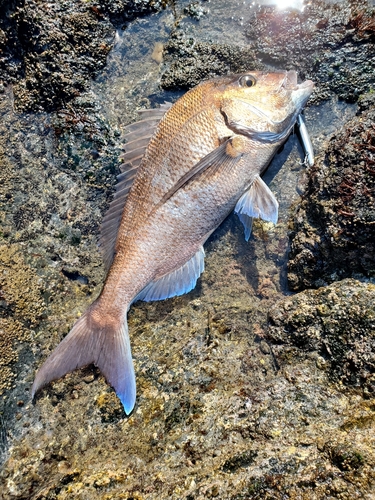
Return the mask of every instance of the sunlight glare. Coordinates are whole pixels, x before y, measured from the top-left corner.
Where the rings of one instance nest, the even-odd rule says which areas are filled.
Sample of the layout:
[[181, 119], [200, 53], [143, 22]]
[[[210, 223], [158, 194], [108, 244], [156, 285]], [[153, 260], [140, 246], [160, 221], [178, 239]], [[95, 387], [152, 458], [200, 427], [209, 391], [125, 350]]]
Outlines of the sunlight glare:
[[290, 7], [298, 9], [302, 11], [304, 10], [304, 4], [303, 0], [276, 0], [276, 4], [277, 8], [281, 10]]

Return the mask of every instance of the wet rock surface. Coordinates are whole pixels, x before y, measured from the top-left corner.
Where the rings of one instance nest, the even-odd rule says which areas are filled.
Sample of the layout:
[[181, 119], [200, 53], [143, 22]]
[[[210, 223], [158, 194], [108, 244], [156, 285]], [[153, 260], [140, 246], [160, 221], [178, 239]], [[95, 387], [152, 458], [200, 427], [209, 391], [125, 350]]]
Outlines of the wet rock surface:
[[121, 1], [90, 1], [37, 2], [30, 0], [21, 1], [3, 1], [2, 10], [3, 14], [0, 18], [0, 84], [14, 83], [15, 108], [20, 111], [49, 111], [65, 108], [67, 103], [89, 88], [90, 77], [95, 77], [105, 65], [107, 56], [113, 46], [115, 27], [134, 17], [163, 8], [163, 2], [146, 0], [136, 1], [129, 0]]
[[184, 89], [188, 89], [198, 84], [202, 80], [229, 73], [240, 73], [250, 70], [261, 69], [262, 65], [256, 63], [254, 51], [250, 48], [244, 48], [222, 44], [215, 44], [203, 41], [199, 42], [192, 37], [188, 36], [182, 31], [178, 30], [174, 30], [164, 48], [164, 55], [167, 68], [164, 72], [161, 79], [161, 86], [166, 90], [178, 88]]
[[342, 2], [335, 2], [330, 5], [320, 0], [308, 3], [302, 12], [284, 12], [271, 7], [263, 9], [260, 13], [256, 13], [250, 22], [246, 33], [257, 59], [261, 59], [264, 63], [280, 67], [298, 69], [301, 77], [311, 79], [320, 86], [314, 102], [336, 95], [341, 99], [351, 102], [356, 101], [360, 95], [374, 86], [375, 82], [375, 16], [367, 7], [367, 3], [362, 1]]
[[337, 2], [330, 5], [323, 1], [308, 2], [302, 13], [293, 9], [285, 11], [272, 6], [256, 9], [244, 25], [245, 40], [239, 45], [215, 44], [210, 41], [197, 40], [187, 24], [183, 24], [176, 28], [165, 47], [165, 59], [168, 67], [162, 75], [161, 84], [163, 88], [168, 89], [177, 87], [185, 89], [193, 87], [203, 78], [218, 76], [230, 72], [240, 72], [246, 69], [265, 69], [271, 67], [298, 70], [301, 77], [311, 79], [319, 85], [319, 89], [310, 100], [310, 103], [328, 99], [335, 95], [348, 102], [355, 102], [359, 96], [372, 88], [375, 83], [375, 16], [368, 6], [367, 2], [354, 0], [350, 2]]
[[342, 278], [358, 275], [373, 277], [375, 273], [375, 162], [375, 94], [367, 94], [360, 100], [357, 116], [348, 122], [338, 134], [332, 138], [326, 150], [324, 157], [320, 158], [309, 172], [309, 184], [297, 209], [293, 222], [293, 231], [291, 235], [291, 247], [288, 266], [288, 277], [290, 289], [295, 290], [320, 286]]
[[333, 381], [341, 383], [347, 386], [356, 387], [370, 397], [375, 390], [375, 352], [374, 331], [375, 309], [374, 301], [375, 285], [370, 283], [363, 283], [353, 280], [343, 280], [329, 286], [321, 288], [315, 291], [311, 290], [297, 294], [274, 309], [270, 313], [270, 326], [268, 332], [269, 339], [274, 343], [291, 346], [291, 350], [281, 348], [282, 355], [277, 358], [288, 359], [294, 353], [298, 355], [301, 351], [308, 352], [317, 352], [322, 358], [322, 366], [326, 366]]
[[[347, 116], [336, 100], [354, 101], [373, 86], [373, 15], [366, 1], [344, 2], [340, 7], [315, 1], [302, 12], [263, 8], [247, 11], [224, 2], [177, 2], [159, 14], [129, 22], [130, 17], [163, 7], [159, 2], [2, 3], [8, 13], [0, 25], [1, 71], [12, 87], [0, 87], [0, 161], [0, 443], [3, 464], [0, 474], [0, 492], [3, 499], [233, 499], [371, 499], [375, 488], [374, 309], [374, 284], [364, 279], [373, 276], [373, 194], [372, 157], [374, 110], [373, 94], [360, 97], [357, 116], [341, 128], [337, 115]], [[327, 101], [326, 107], [310, 107], [305, 115], [313, 126], [318, 164], [308, 171], [307, 193], [298, 201], [300, 161], [295, 138], [291, 138], [266, 175], [281, 205], [278, 226], [255, 221], [251, 240], [246, 244], [240, 223], [232, 216], [212, 235], [206, 247], [206, 269], [195, 290], [185, 296], [161, 302], [134, 304], [128, 318], [138, 387], [137, 406], [127, 418], [118, 399], [97, 369], [89, 366], [47, 386], [32, 404], [29, 393], [35, 370], [69, 330], [74, 321], [99, 292], [105, 275], [96, 243], [100, 222], [108, 204], [120, 165], [122, 126], [136, 118], [136, 109], [175, 99], [181, 88], [189, 88], [201, 78], [246, 69], [267, 67], [294, 68], [318, 82], [314, 103]], [[285, 262], [291, 201], [297, 206], [293, 224], [289, 283], [297, 290], [326, 286], [287, 297]], [[107, 63], [113, 73], [103, 71], [94, 86], [89, 80]], [[28, 36], [18, 37], [21, 18]], [[313, 253], [311, 260], [301, 258], [306, 248]], [[319, 113], [330, 112], [329, 125]], [[45, 110], [22, 114], [14, 110]]]

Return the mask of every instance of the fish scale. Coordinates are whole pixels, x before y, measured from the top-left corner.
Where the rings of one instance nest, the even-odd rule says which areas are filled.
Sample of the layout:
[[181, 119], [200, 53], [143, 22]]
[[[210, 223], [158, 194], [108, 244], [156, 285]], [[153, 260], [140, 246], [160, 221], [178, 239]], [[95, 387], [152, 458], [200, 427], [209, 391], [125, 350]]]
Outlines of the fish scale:
[[204, 82], [185, 94], [172, 107], [167, 103], [158, 110], [144, 112], [145, 119], [128, 127], [129, 144], [125, 146], [124, 158], [128, 167], [120, 176], [114, 199], [103, 221], [101, 243], [105, 262], [111, 265], [100, 296], [92, 303], [38, 371], [33, 386], [32, 395], [49, 382], [79, 367], [92, 363], [99, 367], [109, 384], [113, 386], [128, 415], [133, 410], [136, 396], [136, 385], [127, 324], [127, 311], [135, 300], [160, 300], [186, 293], [195, 287], [197, 280], [204, 269], [204, 242], [231, 211], [235, 210], [244, 226], [246, 240], [250, 235], [252, 217], [277, 222], [278, 203], [260, 176], [292, 129], [313, 88], [313, 83], [309, 81], [298, 84], [296, 71], [275, 73], [253, 73], [230, 76]]

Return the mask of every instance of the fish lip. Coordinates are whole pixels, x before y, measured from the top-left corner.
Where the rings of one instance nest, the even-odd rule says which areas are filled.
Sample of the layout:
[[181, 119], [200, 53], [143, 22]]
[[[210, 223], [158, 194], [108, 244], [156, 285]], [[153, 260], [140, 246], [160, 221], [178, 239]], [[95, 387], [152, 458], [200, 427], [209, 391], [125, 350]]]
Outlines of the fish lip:
[[314, 84], [315, 83], [310, 80], [306, 80], [300, 83], [297, 83], [298, 78], [298, 74], [295, 70], [291, 70], [286, 72], [285, 77], [282, 83], [282, 85], [286, 90], [297, 91], [295, 90], [309, 89], [313, 90]]
[[311, 91], [312, 91], [315, 85], [313, 81], [311, 80], [305, 80], [305, 81], [297, 85], [297, 88], [300, 89], [311, 89]]
[[290, 70], [285, 73], [285, 77], [282, 83], [283, 87], [287, 88], [285, 89], [290, 89], [294, 90], [297, 86], [297, 72], [294, 70]]
[[310, 80], [306, 80], [298, 85], [296, 89], [292, 91], [291, 96], [292, 100], [294, 104], [295, 108], [301, 110], [305, 105], [310, 96], [313, 91], [315, 84]]

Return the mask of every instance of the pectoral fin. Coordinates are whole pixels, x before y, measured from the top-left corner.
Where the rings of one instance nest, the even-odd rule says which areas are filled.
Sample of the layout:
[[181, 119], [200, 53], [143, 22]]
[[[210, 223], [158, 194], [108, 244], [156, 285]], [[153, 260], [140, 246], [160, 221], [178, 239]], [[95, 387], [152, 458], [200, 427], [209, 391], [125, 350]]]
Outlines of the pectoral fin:
[[250, 237], [252, 229], [253, 221], [253, 217], [249, 217], [249, 216], [243, 213], [238, 213], [239, 220], [240, 220], [244, 227], [244, 233], [245, 241], [248, 241]]
[[276, 224], [278, 217], [278, 203], [272, 192], [258, 174], [248, 191], [244, 193], [235, 206], [235, 211], [238, 215], [245, 228], [245, 239], [248, 240], [251, 232], [251, 222], [248, 218], [262, 218], [263, 220], [272, 222]]
[[163, 204], [169, 199], [180, 189], [188, 183], [199, 178], [202, 179], [212, 176], [220, 169], [223, 171], [230, 171], [238, 162], [246, 151], [249, 142], [244, 136], [235, 136], [229, 138], [222, 144], [210, 153], [201, 159], [192, 169], [179, 179], [179, 180], [164, 196], [160, 202], [159, 206]]

